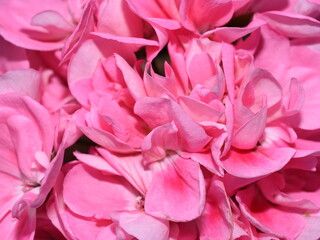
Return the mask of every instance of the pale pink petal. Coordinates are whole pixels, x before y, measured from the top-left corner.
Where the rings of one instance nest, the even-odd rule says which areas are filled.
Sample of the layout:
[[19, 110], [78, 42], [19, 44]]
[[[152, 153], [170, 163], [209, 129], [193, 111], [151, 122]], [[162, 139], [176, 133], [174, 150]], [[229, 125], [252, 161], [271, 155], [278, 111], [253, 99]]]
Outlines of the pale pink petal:
[[263, 69], [255, 68], [249, 75], [246, 83], [242, 85], [239, 95], [239, 97], [244, 105], [249, 108], [254, 112], [261, 109], [263, 105], [263, 99], [266, 98], [266, 103], [268, 108], [272, 107], [281, 101], [282, 97], [282, 90], [281, 86], [277, 80], [275, 79], [271, 73]]
[[205, 189], [203, 176], [199, 164], [194, 162], [191, 160], [187, 160], [176, 156], [174, 160], [169, 160], [163, 169], [159, 169], [155, 175], [150, 185], [145, 198], [145, 209], [146, 213], [159, 217], [172, 220], [173, 221], [189, 221], [196, 218], [201, 215], [204, 206], [205, 196]]
[[198, 84], [204, 85], [205, 87], [209, 88], [213, 88], [215, 82], [211, 80], [213, 76], [217, 75], [217, 70], [214, 61], [208, 53], [203, 52], [201, 53], [194, 54], [189, 62], [187, 70], [189, 75], [190, 81], [193, 87]]

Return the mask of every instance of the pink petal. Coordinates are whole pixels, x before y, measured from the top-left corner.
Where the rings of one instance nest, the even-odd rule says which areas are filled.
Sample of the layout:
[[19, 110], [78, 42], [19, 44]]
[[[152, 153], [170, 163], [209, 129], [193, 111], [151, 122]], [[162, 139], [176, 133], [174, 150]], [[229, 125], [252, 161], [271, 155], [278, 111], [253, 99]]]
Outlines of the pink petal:
[[249, 220], [253, 225], [263, 232], [275, 235], [279, 237], [285, 237], [288, 239], [296, 239], [297, 235], [301, 232], [305, 224], [304, 218], [299, 214], [293, 213], [289, 211], [284, 210], [276, 206], [272, 205], [267, 201], [263, 197], [254, 185], [248, 188], [237, 193], [236, 198], [240, 205], [240, 208], [242, 212]]
[[[305, 195], [303, 199], [303, 193], [300, 194], [302, 198], [291, 198], [290, 193], [286, 195], [285, 188], [284, 190], [286, 184], [285, 180], [282, 175], [273, 174], [268, 177], [263, 179], [258, 182], [258, 186], [260, 187], [260, 190], [264, 195], [266, 199], [275, 204], [280, 205], [285, 207], [289, 207], [299, 209], [310, 210], [315, 212], [320, 210], [320, 206], [318, 207], [311, 201], [308, 198], [308, 194]], [[296, 191], [304, 192], [297, 187]]]
[[[275, 79], [271, 73], [263, 69], [255, 68], [249, 75], [247, 81], [243, 86], [242, 90], [239, 94], [244, 105], [250, 108], [254, 112], [261, 108], [262, 103], [264, 96], [266, 99], [267, 107], [270, 108], [280, 102], [282, 98], [282, 88], [278, 81]], [[253, 96], [250, 95], [251, 92]]]
[[39, 13], [34, 16], [33, 17], [31, 21], [31, 25], [36, 26], [40, 26], [44, 28], [49, 32], [52, 34], [56, 35], [60, 35], [63, 37], [67, 36], [67, 34], [72, 32], [74, 27], [70, 22], [69, 22], [58, 12], [50, 10], [46, 10]]
[[292, 78], [286, 85], [284, 89], [284, 91], [283, 104], [287, 112], [287, 114], [294, 114], [298, 112], [303, 106], [305, 96], [305, 92], [304, 91], [303, 86], [300, 81], [294, 78]]
[[18, 70], [25, 69], [29, 68], [30, 66], [29, 62], [27, 58], [26, 50], [18, 47], [5, 40], [4, 38], [0, 36], [0, 47], [1, 51], [0, 58], [0, 74], [2, 74], [8, 71]]
[[168, 123], [172, 121], [172, 118], [170, 108], [171, 108], [170, 104], [170, 100], [169, 100], [165, 98], [156, 98], [145, 97], [138, 99], [134, 107], [134, 113], [141, 117], [151, 128], [154, 128], [161, 125]]
[[[260, 48], [256, 50], [254, 63], [255, 62], [255, 67], [264, 69], [270, 72], [274, 77], [280, 81], [283, 81], [284, 76], [286, 72], [290, 67], [290, 63], [291, 59], [289, 54], [287, 54], [290, 50], [290, 42], [288, 38], [279, 33], [275, 31], [269, 26], [265, 25], [260, 28], [259, 34], [259, 38], [255, 41]], [[278, 64], [272, 59], [279, 59], [283, 64]], [[273, 51], [276, 47], [279, 51]]]
[[79, 164], [71, 169], [65, 177], [64, 184], [63, 194], [65, 202], [70, 209], [76, 213], [88, 217], [94, 217], [100, 219], [110, 219], [110, 213], [119, 210], [135, 210], [135, 201], [138, 194], [126, 180], [118, 176], [105, 175], [101, 172], [86, 166]]
[[[9, 118], [7, 121], [12, 140], [15, 144], [16, 149], [16, 153], [18, 160], [19, 168], [24, 176], [26, 176], [30, 181], [39, 182], [40, 179], [39, 176], [36, 176], [33, 170], [34, 166], [35, 152], [42, 149], [41, 133], [34, 122], [27, 118], [23, 116], [16, 115]], [[28, 131], [23, 131], [23, 129], [28, 129]]]
[[178, 143], [177, 130], [173, 125], [169, 123], [158, 127], [152, 130], [145, 138], [143, 142], [141, 147], [141, 151], [143, 156], [143, 161], [145, 165], [163, 159], [166, 155], [168, 150], [178, 150]]
[[311, 240], [318, 240], [320, 235], [320, 221], [319, 217], [307, 217], [306, 220], [305, 228], [302, 231], [297, 237], [296, 240], [302, 240], [306, 239]]
[[317, 109], [320, 103], [319, 99], [319, 93], [316, 89], [318, 88], [318, 83], [317, 78], [319, 74], [318, 69], [313, 69], [306, 67], [296, 67], [289, 73], [289, 77], [294, 76], [302, 82], [302, 86], [304, 90], [304, 102], [302, 107], [299, 112], [299, 118], [294, 116], [288, 120], [292, 123], [292, 125], [303, 129], [312, 130], [320, 128], [319, 122], [317, 120], [320, 116], [318, 111], [314, 111], [314, 109]]
[[66, 224], [68, 224], [73, 234], [72, 238], [70, 239], [97, 239], [101, 232], [107, 229], [109, 230], [108, 235], [109, 238], [114, 239], [115, 235], [112, 230], [113, 225], [112, 221], [103, 219], [102, 220], [93, 218], [88, 218], [77, 215], [68, 209], [65, 213], [66, 217]]
[[29, 96], [30, 97], [38, 101], [40, 97], [40, 76], [38, 72], [32, 69], [28, 69], [24, 70], [10, 71], [0, 76], [0, 94], [9, 93], [18, 93]]
[[98, 148], [97, 150], [106, 161], [119, 173], [139, 191], [143, 195], [145, 195], [150, 184], [153, 175], [151, 170], [145, 168], [143, 164], [143, 158], [141, 154], [123, 155], [112, 153], [102, 148]]
[[246, 178], [250, 178], [262, 176], [279, 170], [285, 166], [295, 154], [295, 150], [291, 148], [269, 148], [257, 147], [255, 151], [247, 150], [249, 151], [243, 150], [231, 149], [227, 155], [222, 159], [222, 163], [226, 171], [235, 176]]
[[1, 171], [0, 174], [0, 185], [1, 189], [0, 202], [0, 218], [1, 220], [3, 216], [9, 212], [11, 212], [11, 210], [15, 202], [22, 196], [23, 192], [22, 190], [23, 186], [21, 179], [15, 177], [5, 173]]
[[228, 0], [221, 0], [206, 2], [208, 1], [199, 0], [195, 1], [181, 1], [180, 14], [183, 25], [188, 29], [194, 31], [194, 28], [198, 28], [199, 32], [203, 32], [209, 29], [214, 27], [223, 25], [229, 21], [232, 17], [233, 11], [232, 1]]
[[272, 27], [283, 34], [287, 37], [295, 38], [304, 37], [311, 37], [320, 35], [320, 23], [316, 20], [312, 18], [303, 15], [285, 12], [280, 12], [273, 11], [265, 13], [261, 15], [263, 19], [267, 21]]
[[121, 212], [116, 216], [119, 227], [120, 227], [130, 235], [135, 237], [140, 240], [149, 240], [151, 235], [153, 240], [167, 240], [169, 233], [169, 221], [161, 219], [156, 218], [148, 215], [144, 212], [140, 211], [135, 211], [131, 212], [127, 211], [125, 212]]
[[117, 36], [138, 37], [143, 37], [143, 22], [141, 18], [140, 18], [132, 12], [125, 1], [109, 1], [104, 4], [104, 7], [100, 6], [98, 16], [97, 28], [100, 32], [104, 32], [113, 34]]
[[[37, 14], [44, 11], [49, 10], [55, 11], [67, 18], [67, 21], [71, 21], [71, 17], [68, 11], [67, 4], [62, 1], [46, 0], [44, 4], [43, 1], [30, 1], [18, 2], [9, 0], [1, 1], [0, 12], [0, 21], [1, 19], [0, 33], [6, 40], [18, 46], [28, 49], [41, 50], [48, 51], [58, 49], [62, 47], [63, 43], [60, 36], [48, 34], [43, 28], [31, 25], [31, 19]], [[49, 40], [50, 41], [43, 41], [43, 38]]]
[[149, 75], [148, 71], [144, 71], [144, 75], [143, 79], [146, 92], [150, 97], [167, 98], [174, 100], [176, 99], [175, 97], [177, 94], [177, 85], [176, 78], [173, 71], [170, 66], [166, 63], [165, 64], [165, 68], [167, 68], [169, 73], [165, 75], [168, 77], [164, 77], [160, 75], [153, 73], [153, 69], [149, 66], [151, 65], [146, 65], [145, 69], [150, 69], [152, 72], [152, 76]]
[[[62, 50], [61, 55], [61, 63], [62, 63], [70, 59], [71, 57], [86, 39], [86, 38], [90, 31], [92, 31], [93, 26], [94, 22], [94, 1], [90, 0], [89, 0], [84, 7], [84, 9], [76, 27], [65, 43]], [[69, 11], [73, 11], [82, 10], [82, 7], [80, 3], [78, 6], [73, 2], [72, 1], [72, 6], [69, 10]], [[76, 7], [79, 7], [81, 9], [76, 9]]]
[[235, 76], [234, 73], [234, 48], [232, 45], [224, 43], [223, 45], [222, 43], [222, 55], [223, 69], [225, 74], [226, 82], [226, 86], [228, 93], [229, 99], [232, 104], [234, 103], [235, 94], [234, 89]]
[[[172, 220], [173, 221], [189, 221], [200, 216], [204, 206], [205, 196], [205, 189], [203, 176], [199, 164], [190, 160], [186, 160], [177, 156], [175, 160], [168, 161], [164, 169], [160, 169], [155, 175], [147, 192], [145, 200], [145, 209], [146, 213], [159, 217]], [[188, 212], [184, 210], [189, 209]]]
[[205, 87], [209, 88], [213, 88], [213, 83], [215, 82], [211, 80], [213, 76], [217, 75], [217, 70], [215, 66], [214, 61], [208, 53], [203, 52], [201, 53], [194, 54], [189, 63], [187, 68], [189, 77], [190, 77], [190, 81], [193, 87], [194, 87], [198, 84], [204, 85]]
[[146, 96], [146, 94], [142, 79], [141, 78], [138, 74], [138, 73], [134, 71], [124, 59], [118, 55], [115, 55], [117, 65], [120, 69], [122, 72], [124, 79], [129, 90], [134, 99], [135, 99]]
[[0, 222], [0, 237], [3, 239], [12, 239], [30, 240], [34, 239], [35, 230], [36, 224], [36, 212], [33, 208], [30, 212], [27, 211], [21, 216], [20, 220], [14, 219], [12, 218], [11, 213], [8, 213]]
[[171, 102], [171, 107], [172, 117], [175, 124], [178, 130], [178, 135], [180, 144], [183, 150], [191, 152], [196, 152], [200, 151], [208, 144], [211, 139], [205, 132], [203, 128], [195, 122], [192, 119], [189, 115], [185, 113], [179, 105], [174, 102]]
[[[78, 50], [73, 56], [72, 60], [70, 61], [68, 75], [68, 84], [69, 82], [71, 92], [73, 92], [73, 83], [82, 79], [87, 79], [91, 78], [99, 60], [104, 59], [110, 56], [115, 53], [120, 53], [122, 57], [125, 57], [129, 62], [133, 62], [135, 58], [133, 52], [129, 51], [128, 52], [129, 46], [119, 42], [112, 40], [108, 40], [100, 38], [96, 38], [87, 40], [81, 44], [81, 46]], [[108, 44], [106, 49], [106, 41]]]
[[237, 148], [242, 149], [250, 149], [255, 148], [263, 133], [265, 128], [267, 115], [267, 110], [265, 106], [264, 108], [253, 116], [249, 121], [244, 124], [238, 129], [234, 131], [232, 138], [232, 145]]
[[180, 156], [183, 158], [188, 159], [188, 158], [196, 162], [197, 162], [213, 173], [219, 176], [223, 176], [223, 168], [222, 170], [218, 164], [217, 165], [213, 158], [211, 152], [197, 153], [191, 153], [183, 152], [179, 152], [179, 156]]
[[119, 175], [119, 174], [109, 163], [99, 156], [97, 155], [88, 154], [84, 154], [79, 152], [75, 152], [73, 153], [78, 160], [87, 165], [97, 170], [98, 170], [114, 175]]
[[154, 23], [159, 26], [162, 27], [172, 29], [176, 29], [180, 27], [179, 21], [175, 21], [178, 17], [178, 11], [177, 6], [175, 1], [171, 0], [166, 4], [170, 4], [170, 8], [165, 7], [168, 6], [162, 2], [160, 2], [153, 0], [146, 2], [139, 0], [131, 0], [127, 1], [129, 6], [136, 14], [149, 22]]
[[262, 26], [260, 25], [266, 24], [262, 21], [254, 21], [253, 23], [246, 27], [220, 27], [206, 32], [201, 36], [204, 37], [212, 37], [216, 41], [228, 43], [231, 43], [251, 33], [260, 27]]
[[233, 225], [231, 209], [226, 194], [224, 187], [221, 181], [212, 179], [209, 187], [207, 191], [207, 198], [204, 210], [200, 218], [197, 220], [200, 234], [200, 239], [208, 239], [212, 238], [223, 239], [230, 239], [232, 235], [233, 229]]
[[187, 96], [181, 96], [179, 99], [179, 103], [182, 107], [185, 112], [192, 117], [193, 120], [197, 122], [208, 121], [217, 122], [223, 114], [224, 112], [224, 107], [219, 100], [211, 104], [206, 104]]

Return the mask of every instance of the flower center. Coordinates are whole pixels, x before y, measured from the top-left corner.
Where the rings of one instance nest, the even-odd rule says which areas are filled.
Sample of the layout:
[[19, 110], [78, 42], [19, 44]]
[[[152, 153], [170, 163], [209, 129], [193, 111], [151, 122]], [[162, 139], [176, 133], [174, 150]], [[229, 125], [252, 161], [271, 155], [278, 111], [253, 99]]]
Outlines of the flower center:
[[140, 196], [139, 195], [136, 199], [136, 203], [135, 206], [137, 210], [142, 210], [143, 212], [144, 208], [144, 197]]

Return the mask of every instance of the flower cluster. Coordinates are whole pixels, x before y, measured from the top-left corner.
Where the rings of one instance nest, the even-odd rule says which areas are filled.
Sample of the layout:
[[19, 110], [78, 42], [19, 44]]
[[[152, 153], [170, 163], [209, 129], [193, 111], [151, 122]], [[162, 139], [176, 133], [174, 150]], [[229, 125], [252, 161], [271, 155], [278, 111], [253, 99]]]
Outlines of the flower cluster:
[[25, 240], [33, 239], [118, 240], [229, 240], [270, 240], [316, 240], [320, 238], [320, 62], [320, 0], [146, 0], [0, 0], [0, 239]]

